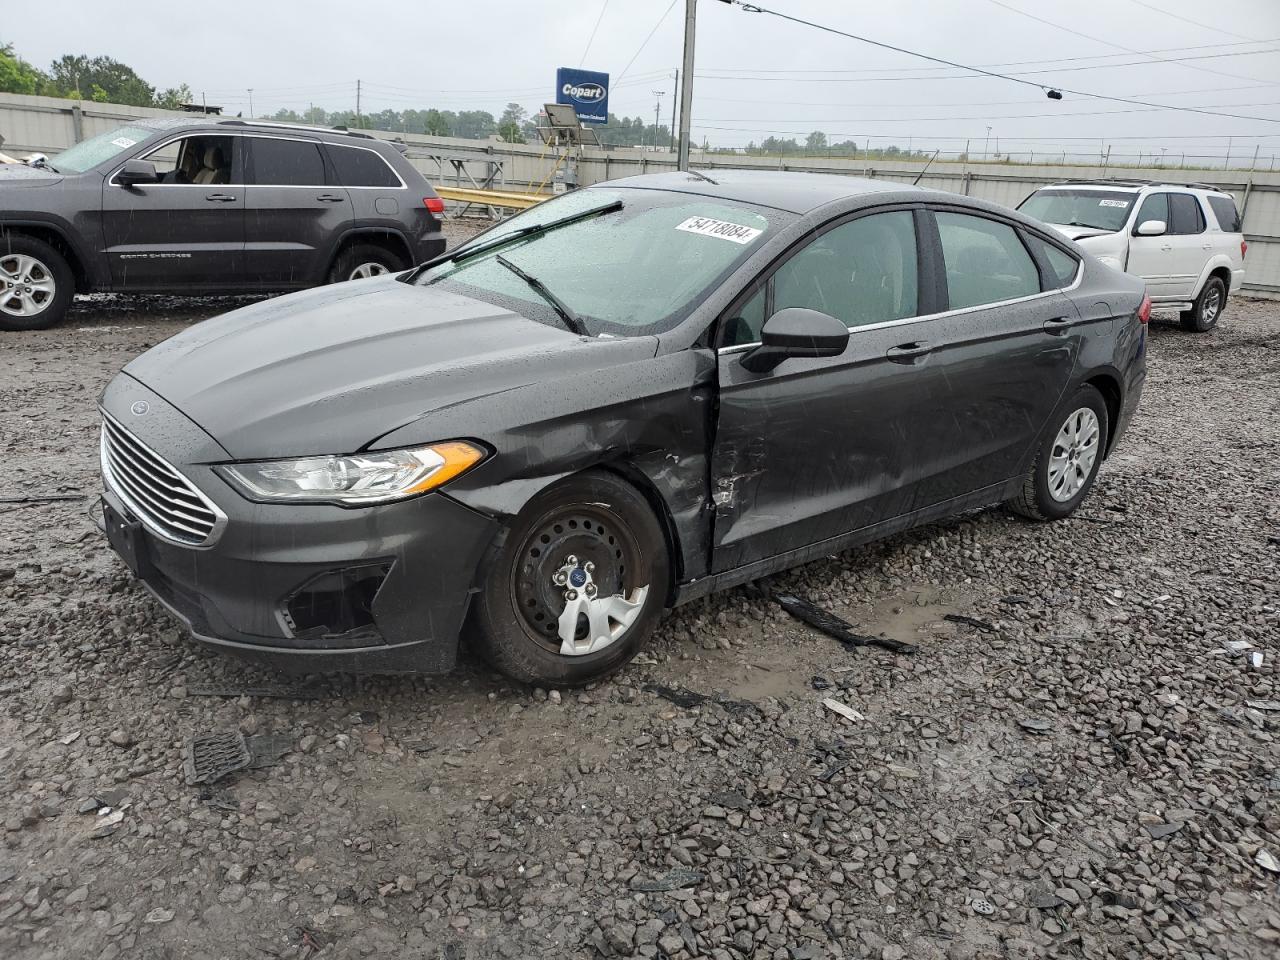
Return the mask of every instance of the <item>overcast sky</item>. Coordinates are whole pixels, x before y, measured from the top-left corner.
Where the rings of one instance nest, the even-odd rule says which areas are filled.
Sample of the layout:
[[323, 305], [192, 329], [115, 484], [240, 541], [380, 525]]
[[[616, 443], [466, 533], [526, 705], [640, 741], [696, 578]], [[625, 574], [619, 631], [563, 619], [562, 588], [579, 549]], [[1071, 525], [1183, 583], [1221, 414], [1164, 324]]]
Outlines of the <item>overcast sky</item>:
[[[1069, 94], [1055, 102], [1030, 85], [977, 76], [712, 0], [699, 0], [694, 115], [694, 138], [725, 146], [823, 129], [830, 139], [958, 150], [1016, 151], [1099, 151], [1110, 143], [1113, 155], [1144, 153], [1222, 155], [1231, 135], [1233, 156], [1247, 159], [1260, 144], [1263, 167], [1280, 149], [1280, 0], [1086, 0], [1049, 4], [1032, 0], [901, 0], [875, 4], [845, 0], [764, 0], [763, 6], [897, 46], [1070, 89], [1261, 118], [1239, 119], [1126, 105]], [[0, 37], [42, 68], [61, 53], [105, 54], [127, 63], [160, 89], [185, 82], [231, 112], [248, 112], [249, 86], [256, 114], [316, 104], [331, 109], [354, 108], [357, 77], [363, 82], [362, 109], [429, 107], [499, 111], [512, 99], [534, 112], [553, 95], [555, 67], [580, 65], [612, 74], [611, 111], [652, 119], [657, 89], [664, 123], [671, 119], [673, 73], [681, 58], [685, 0], [483, 0], [384, 4], [224, 0], [213, 7], [166, 3], [124, 16], [109, 3], [62, 5], [55, 24], [40, 16], [5, 18]]]

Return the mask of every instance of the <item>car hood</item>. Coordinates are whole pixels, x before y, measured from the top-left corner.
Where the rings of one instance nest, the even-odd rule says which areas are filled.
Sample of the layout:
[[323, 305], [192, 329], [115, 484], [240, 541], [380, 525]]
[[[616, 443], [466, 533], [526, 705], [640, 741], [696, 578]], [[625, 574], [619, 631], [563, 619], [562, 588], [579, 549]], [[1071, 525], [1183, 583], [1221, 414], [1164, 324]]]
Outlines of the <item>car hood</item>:
[[1047, 224], [1070, 240], [1077, 241], [1099, 236], [1110, 236], [1116, 232], [1103, 229], [1056, 224]]
[[[343, 283], [265, 301], [198, 324], [146, 352], [127, 365], [124, 371], [184, 412], [238, 460], [351, 452], [375, 445], [378, 438], [437, 410], [536, 382], [550, 382], [655, 355], [657, 338], [587, 338], [544, 324], [488, 303], [431, 287], [413, 286], [389, 276]], [[476, 424], [474, 436], [482, 440], [486, 424]]]
[[33, 167], [20, 163], [0, 163], [0, 186], [4, 187], [13, 186], [49, 186], [58, 183], [63, 179], [62, 175], [48, 169]]

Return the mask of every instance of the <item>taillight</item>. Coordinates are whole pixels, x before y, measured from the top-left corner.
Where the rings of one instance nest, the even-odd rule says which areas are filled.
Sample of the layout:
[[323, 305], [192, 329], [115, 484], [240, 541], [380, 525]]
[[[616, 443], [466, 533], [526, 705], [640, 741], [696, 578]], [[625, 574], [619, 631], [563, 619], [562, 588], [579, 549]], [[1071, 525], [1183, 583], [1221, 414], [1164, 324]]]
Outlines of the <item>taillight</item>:
[[1145, 325], [1149, 323], [1152, 306], [1152, 302], [1150, 296], [1144, 294], [1143, 300], [1137, 312], [1137, 317], [1140, 323]]
[[423, 203], [425, 207], [430, 213], [437, 214], [443, 214], [444, 210], [444, 202], [440, 197], [429, 197], [423, 198]]
[[1246, 241], [1242, 240], [1240, 244], [1241, 259], [1244, 260], [1247, 252], [1248, 246]]

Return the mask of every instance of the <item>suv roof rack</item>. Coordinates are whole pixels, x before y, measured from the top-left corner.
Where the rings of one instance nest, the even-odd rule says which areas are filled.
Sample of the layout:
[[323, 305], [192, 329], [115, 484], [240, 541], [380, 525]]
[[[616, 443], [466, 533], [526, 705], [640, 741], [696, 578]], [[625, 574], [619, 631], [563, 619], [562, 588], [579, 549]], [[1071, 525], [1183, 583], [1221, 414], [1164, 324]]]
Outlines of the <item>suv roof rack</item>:
[[1200, 189], [1223, 193], [1223, 189], [1215, 185], [1199, 182], [1181, 182], [1165, 180], [1113, 178], [1074, 178], [1056, 182], [1051, 186], [1095, 184], [1123, 186], [1167, 186]]
[[214, 121], [221, 125], [258, 126], [263, 127], [294, 130], [301, 130], [325, 133], [334, 133], [367, 139], [375, 139], [371, 134], [361, 131], [353, 131], [344, 126], [325, 126], [273, 121], [248, 120], [236, 118]]

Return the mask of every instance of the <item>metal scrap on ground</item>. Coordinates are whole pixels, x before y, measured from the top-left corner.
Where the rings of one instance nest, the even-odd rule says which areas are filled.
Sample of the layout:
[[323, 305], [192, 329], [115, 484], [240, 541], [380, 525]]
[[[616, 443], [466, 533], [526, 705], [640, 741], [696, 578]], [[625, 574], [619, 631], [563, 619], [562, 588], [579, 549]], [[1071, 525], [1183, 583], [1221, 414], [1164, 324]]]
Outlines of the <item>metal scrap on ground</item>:
[[708, 703], [715, 703], [731, 713], [741, 713], [749, 711], [759, 712], [759, 708], [752, 702], [711, 696], [679, 688], [674, 688], [659, 684], [645, 684], [644, 689], [680, 707], [688, 709]]
[[211, 732], [197, 735], [189, 740], [185, 748], [184, 765], [188, 785], [210, 784], [234, 772], [248, 767], [254, 760], [245, 738], [237, 732]]
[[851, 722], [856, 722], [864, 719], [863, 715], [856, 710], [840, 702], [830, 698], [825, 698], [820, 702], [828, 709], [838, 714]]
[[786, 593], [774, 593], [772, 597], [782, 608], [796, 618], [830, 636], [848, 647], [875, 645], [898, 653], [911, 654], [917, 652], [916, 646], [888, 638], [854, 633], [850, 623], [802, 598]]
[[947, 614], [942, 618], [947, 621], [971, 626], [986, 632], [995, 632], [996, 629], [994, 625], [987, 621], [965, 615], [955, 614]]

